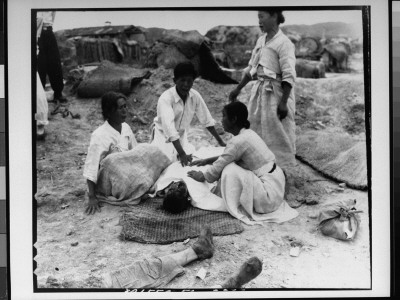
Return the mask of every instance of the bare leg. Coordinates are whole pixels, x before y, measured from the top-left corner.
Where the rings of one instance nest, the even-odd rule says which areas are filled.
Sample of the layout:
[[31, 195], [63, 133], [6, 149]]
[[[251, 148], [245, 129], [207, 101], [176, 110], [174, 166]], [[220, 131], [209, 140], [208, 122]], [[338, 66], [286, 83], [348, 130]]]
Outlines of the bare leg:
[[[201, 231], [199, 238], [193, 245], [193, 246], [177, 253], [167, 255], [160, 258], [157, 260], [173, 262], [174, 268], [170, 271], [175, 273], [168, 278], [168, 281], [164, 278], [164, 284], [173, 279], [177, 275], [176, 268], [180, 269], [187, 264], [195, 260], [209, 258], [213, 256], [214, 248], [211, 229], [208, 227], [204, 227]], [[138, 287], [156, 287], [161, 283], [154, 278], [154, 274], [151, 276], [143, 271], [147, 269], [140, 266], [142, 264], [151, 264], [153, 260], [145, 260], [136, 262], [132, 265], [110, 273], [103, 276], [104, 287], [111, 288], [119, 288], [129, 286], [134, 283]], [[160, 274], [167, 272], [165, 268], [159, 264], [153, 264]], [[181, 267], [177, 267], [178, 264]]]
[[200, 259], [210, 258], [213, 256], [214, 248], [211, 229], [207, 226], [202, 228], [200, 235], [197, 241], [193, 245], [193, 246], [180, 252], [168, 255], [167, 256], [174, 259], [180, 266], [184, 266], [189, 263], [195, 260]]
[[186, 249], [177, 253], [171, 254], [167, 256], [175, 260], [178, 265], [183, 266], [193, 261], [198, 259], [198, 257], [194, 250], [191, 248], [187, 248], [189, 249]]

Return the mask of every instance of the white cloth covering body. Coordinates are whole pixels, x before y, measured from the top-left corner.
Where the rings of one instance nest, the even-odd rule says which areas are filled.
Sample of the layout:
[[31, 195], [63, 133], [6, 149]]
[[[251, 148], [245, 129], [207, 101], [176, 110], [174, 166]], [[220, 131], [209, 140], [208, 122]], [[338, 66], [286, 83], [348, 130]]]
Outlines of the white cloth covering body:
[[[265, 199], [276, 194], [280, 194], [282, 189], [282, 179], [284, 188], [284, 176], [282, 171], [279, 167], [271, 174], [263, 167], [258, 170], [252, 171], [243, 169], [234, 163], [228, 165], [222, 173], [222, 177], [220, 181], [212, 183], [206, 182], [198, 182], [187, 176], [188, 170], [199, 170], [205, 172], [210, 166], [194, 167], [182, 167], [179, 162], [175, 162], [164, 170], [157, 181], [154, 185], [155, 192], [161, 191], [167, 187], [171, 182], [182, 180], [186, 183], [191, 199], [191, 204], [195, 207], [206, 210], [229, 212], [231, 215], [249, 225], [259, 224], [262, 222], [272, 222], [281, 223], [294, 218], [298, 215], [298, 212], [290, 207], [284, 200], [278, 201], [273, 212], [260, 214], [254, 211], [254, 202], [264, 203]], [[208, 147], [201, 149], [193, 154], [196, 159], [222, 155], [224, 147]], [[216, 194], [210, 191], [215, 189], [222, 191]], [[268, 195], [265, 189], [270, 189]]]

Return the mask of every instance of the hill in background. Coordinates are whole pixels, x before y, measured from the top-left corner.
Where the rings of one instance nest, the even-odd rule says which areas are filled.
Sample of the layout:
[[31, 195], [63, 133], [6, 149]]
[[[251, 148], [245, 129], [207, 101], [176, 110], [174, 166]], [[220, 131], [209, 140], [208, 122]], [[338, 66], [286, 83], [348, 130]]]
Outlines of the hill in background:
[[[353, 39], [357, 39], [362, 37], [362, 28], [361, 24], [351, 24], [340, 22], [327, 22], [325, 23], [321, 23], [310, 25], [287, 25], [281, 26], [283, 33], [289, 33], [296, 34], [302, 37], [313, 37], [318, 39], [325, 38], [332, 38], [343, 37]], [[257, 39], [260, 35], [261, 31], [258, 26], [227, 26], [221, 25], [212, 28], [207, 32], [205, 36], [218, 43], [222, 43], [225, 45], [245, 45], [254, 46]]]
[[351, 24], [340, 22], [327, 22], [325, 23], [321, 23], [310, 25], [288, 25], [282, 26], [282, 29], [287, 32], [293, 32], [299, 34], [303, 36], [310, 36], [320, 38], [329, 38], [344, 37], [353, 39], [357, 39], [363, 36], [362, 29], [362, 24]]

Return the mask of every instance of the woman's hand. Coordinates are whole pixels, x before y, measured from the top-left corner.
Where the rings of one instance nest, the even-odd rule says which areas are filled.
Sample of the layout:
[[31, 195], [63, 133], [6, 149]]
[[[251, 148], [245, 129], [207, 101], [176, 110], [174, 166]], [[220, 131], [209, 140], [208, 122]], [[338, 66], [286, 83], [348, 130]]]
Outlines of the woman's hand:
[[199, 182], [204, 182], [205, 180], [205, 178], [202, 172], [200, 171], [196, 171], [192, 170], [187, 173], [188, 177], [190, 177]]
[[190, 164], [190, 166], [204, 166], [208, 164], [209, 164], [207, 160], [208, 159], [200, 159], [198, 160], [192, 161]]
[[89, 199], [88, 204], [85, 211], [86, 214], [91, 215], [89, 214], [94, 214], [96, 211], [101, 212], [101, 208], [102, 206], [99, 202], [96, 196], [89, 196]]
[[277, 109], [277, 114], [280, 120], [284, 119], [287, 115], [288, 114], [288, 110], [287, 103], [286, 103], [282, 101], [281, 101], [278, 106]]
[[234, 90], [230, 92], [229, 97], [229, 101], [232, 102], [236, 101], [237, 99], [238, 94], [239, 96], [240, 90], [237, 88], [234, 89]]
[[180, 161], [183, 167], [187, 166], [188, 165], [192, 162], [192, 155], [187, 155], [184, 151], [182, 154], [178, 154], [178, 158]]

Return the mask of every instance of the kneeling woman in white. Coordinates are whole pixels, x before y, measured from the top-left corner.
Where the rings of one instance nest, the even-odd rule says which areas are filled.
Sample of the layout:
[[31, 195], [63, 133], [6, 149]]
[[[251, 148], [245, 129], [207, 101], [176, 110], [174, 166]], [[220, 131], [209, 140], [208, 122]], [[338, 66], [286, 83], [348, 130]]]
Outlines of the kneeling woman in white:
[[267, 214], [276, 211], [284, 203], [285, 177], [283, 171], [275, 163], [275, 156], [270, 150], [262, 139], [253, 131], [249, 129], [248, 113], [247, 108], [242, 102], [234, 102], [224, 106], [222, 123], [225, 131], [229, 132], [234, 135], [227, 145], [222, 155], [217, 157], [195, 161], [191, 164], [200, 166], [211, 164], [204, 172], [198, 171], [189, 171], [188, 176], [200, 182], [206, 181], [211, 183], [220, 180], [219, 184], [221, 195], [229, 213], [247, 223], [254, 221], [262, 221], [269, 218]]
[[83, 176], [87, 179], [89, 201], [85, 212], [93, 215], [96, 211], [100, 211], [100, 202], [95, 194], [98, 177], [98, 171], [102, 160], [107, 156], [112, 153], [127, 151], [133, 149], [137, 144], [135, 137], [129, 125], [125, 122], [127, 115], [126, 97], [122, 94], [113, 92], [108, 92], [102, 96], [101, 101], [102, 112], [105, 122], [92, 133], [85, 163]]

